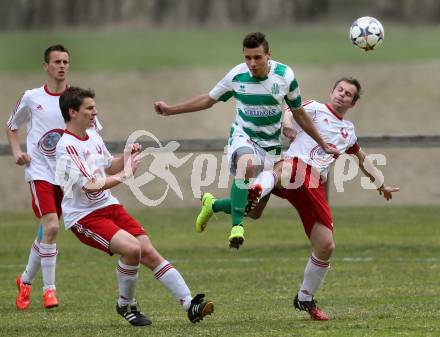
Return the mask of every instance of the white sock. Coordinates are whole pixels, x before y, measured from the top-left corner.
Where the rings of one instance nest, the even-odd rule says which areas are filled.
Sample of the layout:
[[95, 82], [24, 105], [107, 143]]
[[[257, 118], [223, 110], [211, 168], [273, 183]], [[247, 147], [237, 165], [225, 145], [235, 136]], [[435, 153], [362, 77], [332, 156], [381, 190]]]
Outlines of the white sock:
[[41, 266], [43, 281], [43, 292], [50, 288], [54, 290], [56, 289], [55, 284], [55, 275], [57, 251], [56, 244], [46, 244], [40, 242], [40, 248]]
[[116, 272], [118, 282], [119, 292], [118, 304], [120, 307], [129, 304], [135, 304], [135, 297], [136, 287], [139, 275], [138, 271], [139, 269], [139, 265], [133, 266], [124, 264], [119, 260], [117, 265]]
[[40, 250], [38, 241], [36, 240], [35, 240], [32, 245], [26, 267], [21, 277], [22, 282], [28, 284], [32, 284], [33, 281], [35, 277], [41, 266], [41, 260], [39, 250]]
[[257, 177], [252, 184], [253, 185], [260, 184], [262, 188], [262, 193], [261, 198], [262, 198], [270, 193], [273, 189], [275, 185], [276, 179], [276, 174], [272, 171], [262, 171]]
[[181, 275], [169, 262], [165, 260], [156, 267], [153, 271], [154, 275], [164, 287], [168, 289], [172, 294], [176, 301], [182, 305], [185, 311], [189, 309], [191, 302], [191, 293], [185, 281]]
[[329, 261], [324, 261], [319, 259], [312, 254], [309, 258], [308, 262], [305, 269], [304, 275], [304, 279], [298, 294], [298, 299], [301, 301], [312, 301], [313, 297], [322, 284], [327, 273], [330, 268]]

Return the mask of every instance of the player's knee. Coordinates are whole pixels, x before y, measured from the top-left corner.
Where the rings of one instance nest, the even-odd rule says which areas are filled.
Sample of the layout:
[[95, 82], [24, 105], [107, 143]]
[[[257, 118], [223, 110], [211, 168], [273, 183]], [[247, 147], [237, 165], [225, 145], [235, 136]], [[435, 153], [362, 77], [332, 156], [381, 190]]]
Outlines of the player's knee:
[[335, 244], [333, 240], [329, 239], [329, 240], [324, 241], [321, 247], [320, 247], [323, 254], [324, 255], [329, 259], [331, 256], [334, 250], [335, 246]]
[[46, 221], [43, 226], [43, 237], [48, 240], [51, 241], [55, 240], [59, 230], [59, 224], [58, 220], [51, 219], [47, 221]]
[[133, 240], [133, 242], [128, 243], [124, 250], [124, 255], [128, 258], [133, 262], [135, 263], [139, 263], [141, 251], [141, 249], [140, 245], [137, 241]]
[[314, 253], [316, 257], [322, 260], [329, 260], [332, 255], [333, 251], [334, 251], [335, 245], [334, 241], [331, 239], [327, 239], [329, 240], [324, 240], [314, 247]]
[[143, 246], [145, 247], [141, 247], [141, 259], [149, 262], [154, 262], [159, 255], [155, 249], [151, 246]]

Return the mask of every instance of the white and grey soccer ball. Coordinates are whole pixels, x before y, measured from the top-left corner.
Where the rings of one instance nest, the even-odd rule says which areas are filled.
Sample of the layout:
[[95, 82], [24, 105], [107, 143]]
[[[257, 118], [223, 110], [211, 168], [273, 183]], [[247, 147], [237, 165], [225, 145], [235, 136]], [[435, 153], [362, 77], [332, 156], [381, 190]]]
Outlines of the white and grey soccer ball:
[[351, 24], [349, 35], [350, 39], [354, 45], [366, 51], [372, 50], [377, 48], [383, 43], [384, 37], [384, 30], [382, 24], [376, 19], [372, 17], [365, 16], [357, 19]]

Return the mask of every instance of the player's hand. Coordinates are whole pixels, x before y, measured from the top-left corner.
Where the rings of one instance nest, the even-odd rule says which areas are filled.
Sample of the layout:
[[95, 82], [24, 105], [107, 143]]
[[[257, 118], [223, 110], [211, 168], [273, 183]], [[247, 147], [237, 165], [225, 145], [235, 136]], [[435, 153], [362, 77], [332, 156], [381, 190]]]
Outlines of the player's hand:
[[384, 198], [388, 201], [392, 199], [392, 193], [400, 191], [400, 188], [398, 187], [393, 187], [382, 185], [378, 190], [379, 194], [384, 196]]
[[124, 155], [124, 166], [123, 170], [119, 173], [119, 178], [123, 181], [132, 177], [133, 177], [138, 168], [140, 161], [139, 154], [137, 151], [136, 153], [132, 153], [125, 155], [125, 152]]
[[326, 152], [326, 153], [331, 155], [336, 159], [340, 156], [340, 152], [334, 147], [330, 146], [327, 145], [327, 146], [322, 149]]
[[158, 102], [154, 102], [154, 108], [157, 113], [158, 114], [164, 116], [172, 115], [170, 110], [169, 105], [162, 101], [156, 101]]
[[295, 130], [291, 128], [287, 127], [283, 127], [283, 135], [287, 138], [288, 138], [290, 143], [292, 143], [295, 139], [297, 134]]
[[20, 166], [26, 165], [26, 166], [30, 164], [32, 159], [30, 155], [29, 154], [24, 152], [21, 152], [16, 155], [14, 155], [15, 163]]
[[131, 144], [127, 144], [125, 148], [124, 149], [124, 155], [134, 154], [135, 153], [139, 153], [141, 151], [142, 147], [143, 146], [138, 143], [135, 143]]
[[131, 155], [131, 176], [134, 176], [138, 168], [140, 162], [139, 153], [135, 153]]

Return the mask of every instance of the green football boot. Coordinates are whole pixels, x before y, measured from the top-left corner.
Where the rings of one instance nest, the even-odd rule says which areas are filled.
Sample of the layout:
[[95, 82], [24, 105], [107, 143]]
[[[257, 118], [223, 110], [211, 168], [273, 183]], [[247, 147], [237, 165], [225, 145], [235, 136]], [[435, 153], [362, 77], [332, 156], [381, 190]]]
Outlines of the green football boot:
[[244, 229], [242, 225], [233, 225], [231, 229], [231, 233], [229, 237], [229, 248], [232, 248], [239, 249], [242, 244], [243, 244], [244, 240]]
[[216, 199], [214, 197], [211, 193], [204, 193], [202, 197], [202, 207], [200, 212], [196, 220], [195, 227], [196, 232], [200, 233], [204, 231], [207, 225], [209, 220], [212, 216], [214, 214], [213, 209], [213, 205]]

